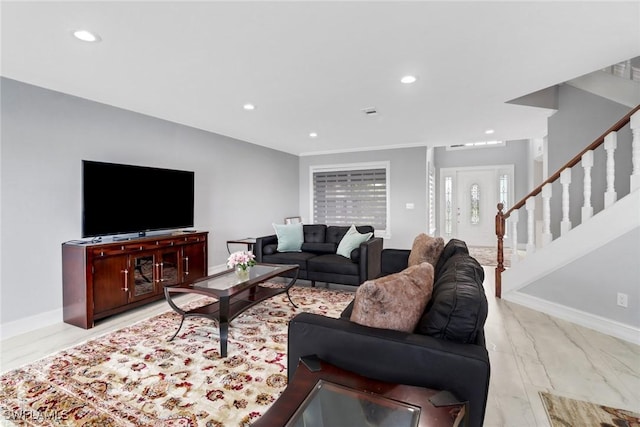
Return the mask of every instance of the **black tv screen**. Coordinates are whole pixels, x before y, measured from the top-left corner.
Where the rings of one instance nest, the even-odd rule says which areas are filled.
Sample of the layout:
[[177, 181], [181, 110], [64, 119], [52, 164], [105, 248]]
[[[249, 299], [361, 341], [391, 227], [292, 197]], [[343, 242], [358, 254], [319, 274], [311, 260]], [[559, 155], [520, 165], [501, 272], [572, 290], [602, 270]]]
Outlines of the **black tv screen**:
[[194, 172], [83, 160], [83, 222], [82, 231], [83, 237], [90, 237], [130, 233], [143, 233], [147, 231], [193, 227], [194, 223]]

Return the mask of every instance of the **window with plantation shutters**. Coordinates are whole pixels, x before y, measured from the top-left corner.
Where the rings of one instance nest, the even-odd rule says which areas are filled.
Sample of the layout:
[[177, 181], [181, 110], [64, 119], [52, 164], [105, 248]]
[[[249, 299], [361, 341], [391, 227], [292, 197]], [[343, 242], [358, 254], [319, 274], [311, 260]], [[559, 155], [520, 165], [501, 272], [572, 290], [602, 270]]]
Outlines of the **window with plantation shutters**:
[[366, 167], [334, 168], [312, 168], [313, 202], [313, 217], [314, 223], [320, 224], [348, 226], [352, 224], [373, 226], [378, 235], [387, 233], [388, 209], [388, 166], [385, 162], [381, 164]]

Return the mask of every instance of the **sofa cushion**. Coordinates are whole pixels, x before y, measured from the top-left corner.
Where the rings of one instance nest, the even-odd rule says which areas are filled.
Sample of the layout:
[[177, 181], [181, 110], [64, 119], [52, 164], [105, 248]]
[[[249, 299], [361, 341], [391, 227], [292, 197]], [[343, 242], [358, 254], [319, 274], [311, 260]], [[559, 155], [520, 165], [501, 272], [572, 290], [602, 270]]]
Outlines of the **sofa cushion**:
[[442, 237], [433, 237], [421, 232], [414, 240], [408, 261], [408, 266], [418, 265], [424, 262], [428, 262], [435, 268], [442, 252], [444, 248], [444, 241]]
[[303, 230], [303, 224], [299, 223], [295, 224], [274, 224], [273, 225], [277, 236], [278, 244], [277, 248], [278, 252], [300, 252], [304, 237]]
[[283, 264], [298, 265], [301, 270], [308, 270], [308, 261], [317, 255], [311, 253], [305, 252], [277, 252], [270, 255], [263, 255], [261, 262], [265, 263], [278, 264]]
[[327, 226], [323, 224], [307, 224], [303, 226], [304, 242], [307, 243], [324, 243], [326, 238], [326, 232]]
[[413, 332], [431, 296], [433, 286], [434, 272], [432, 265], [427, 262], [408, 268], [400, 272], [365, 282], [357, 289], [350, 320], [356, 323], [371, 327], [409, 332]]
[[472, 257], [463, 253], [457, 253], [446, 260], [434, 284], [432, 297], [416, 329], [417, 333], [462, 343], [470, 343], [475, 342], [478, 334], [483, 328], [487, 315], [488, 308], [487, 301], [483, 286], [484, 271], [478, 262]]
[[465, 242], [461, 240], [453, 238], [448, 241], [443, 250], [435, 266], [435, 272], [436, 278], [439, 277], [440, 271], [448, 259], [458, 254], [469, 254], [467, 246]]
[[349, 259], [337, 254], [326, 254], [322, 255], [318, 255], [308, 260], [308, 267], [309, 271], [325, 273], [330, 273], [340, 275], [347, 275], [358, 276], [358, 265]]
[[313, 242], [306, 242], [302, 244], [301, 250], [305, 252], [309, 252], [319, 254], [328, 254], [326, 253], [335, 254], [336, 252], [337, 246], [335, 243]]
[[371, 237], [373, 233], [371, 232], [361, 234], [361, 233], [357, 231], [355, 225], [352, 225], [345, 234], [341, 240], [337, 248], [336, 253], [347, 258], [351, 258], [351, 252], [360, 246], [360, 244], [366, 241]]

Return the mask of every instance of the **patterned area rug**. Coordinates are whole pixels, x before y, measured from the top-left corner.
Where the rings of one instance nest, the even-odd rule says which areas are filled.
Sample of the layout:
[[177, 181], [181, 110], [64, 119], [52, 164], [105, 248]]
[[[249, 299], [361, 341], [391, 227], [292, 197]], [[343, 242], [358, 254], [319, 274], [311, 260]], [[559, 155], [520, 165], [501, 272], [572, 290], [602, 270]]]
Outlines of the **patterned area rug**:
[[[476, 259], [481, 265], [486, 266], [497, 266], [497, 247], [470, 246], [468, 247], [470, 255]], [[510, 267], [510, 261], [512, 253], [511, 248], [504, 248], [503, 253], [503, 263], [504, 267]]]
[[544, 392], [539, 392], [552, 427], [580, 426], [587, 427], [617, 426], [622, 427], [636, 427], [640, 426], [640, 414], [624, 410], [559, 396]]
[[[247, 426], [267, 410], [286, 387], [287, 323], [294, 315], [303, 311], [337, 317], [353, 298], [353, 293], [314, 288], [293, 287], [289, 293], [299, 309], [292, 307], [284, 293], [252, 307], [232, 321], [229, 328], [228, 358], [219, 358], [219, 335], [217, 326], [207, 319], [193, 318], [187, 319], [180, 334], [171, 342], [167, 342], [179, 324], [180, 316], [171, 311], [56, 354], [0, 376], [0, 405], [2, 425], [33, 426], [203, 426], [212, 427]], [[204, 298], [187, 305], [194, 306], [203, 305]]]

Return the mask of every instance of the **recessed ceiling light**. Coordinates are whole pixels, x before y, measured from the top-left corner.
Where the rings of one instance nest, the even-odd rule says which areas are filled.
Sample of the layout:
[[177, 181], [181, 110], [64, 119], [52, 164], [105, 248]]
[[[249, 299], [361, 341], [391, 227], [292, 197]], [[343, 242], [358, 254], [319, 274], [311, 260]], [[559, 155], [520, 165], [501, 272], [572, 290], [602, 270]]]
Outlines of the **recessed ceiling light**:
[[401, 82], [405, 84], [409, 84], [414, 83], [417, 79], [415, 76], [411, 75], [407, 75], [401, 78]]
[[315, 132], [310, 132], [309, 135], [309, 137], [314, 138], [315, 138], [319, 135]]
[[86, 30], [77, 30], [73, 32], [74, 37], [75, 37], [80, 40], [87, 42], [97, 42], [101, 41], [101, 39], [98, 35]]
[[485, 134], [490, 135], [488, 134], [493, 134], [495, 132], [494, 129], [487, 129], [485, 132]]
[[244, 104], [243, 107], [246, 110], [255, 110], [256, 108], [254, 104], [246, 103], [248, 104]]

